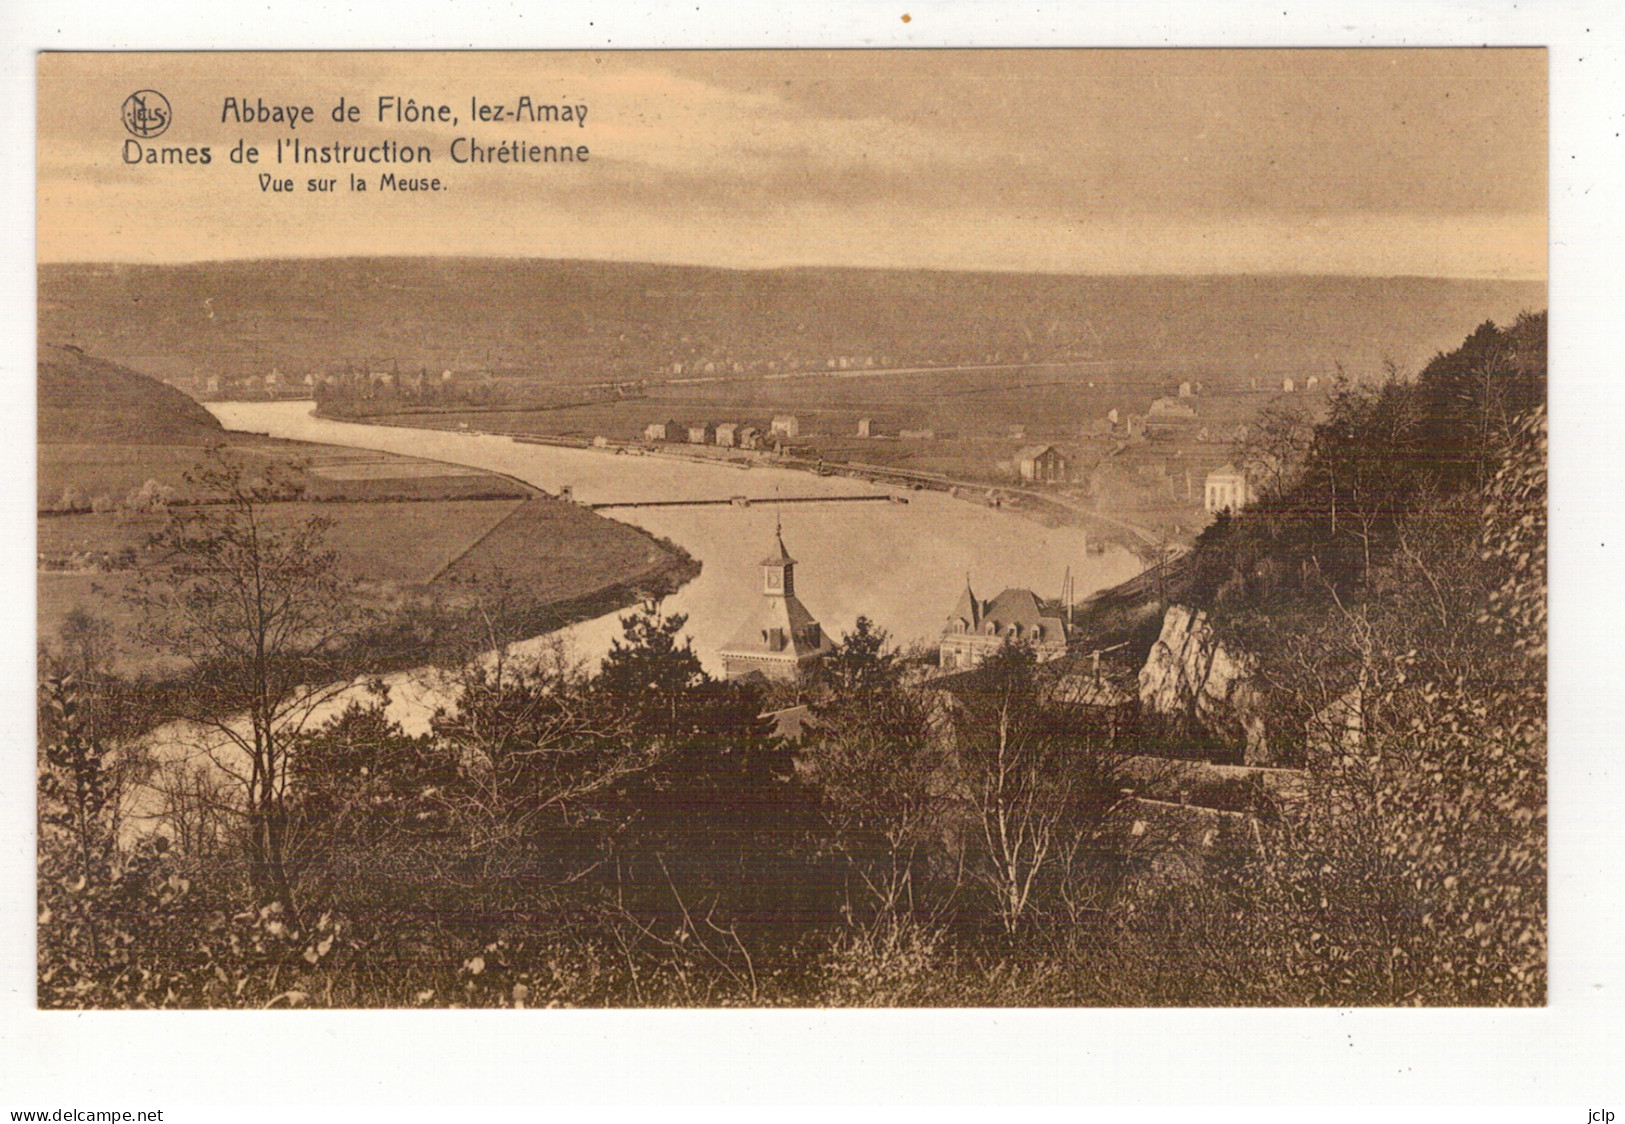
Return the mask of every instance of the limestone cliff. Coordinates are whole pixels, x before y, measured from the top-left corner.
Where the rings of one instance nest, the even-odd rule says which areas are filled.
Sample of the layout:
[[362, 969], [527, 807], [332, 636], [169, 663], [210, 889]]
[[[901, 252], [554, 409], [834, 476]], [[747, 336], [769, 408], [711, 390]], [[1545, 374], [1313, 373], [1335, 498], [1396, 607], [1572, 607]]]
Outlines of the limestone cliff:
[[1205, 612], [1174, 604], [1165, 612], [1161, 633], [1138, 676], [1141, 711], [1166, 716], [1180, 716], [1220, 736], [1228, 736], [1245, 742], [1245, 759], [1248, 764], [1267, 764], [1269, 756], [1264, 723], [1258, 713], [1258, 691], [1252, 679], [1255, 664], [1245, 653], [1233, 653], [1220, 642]]

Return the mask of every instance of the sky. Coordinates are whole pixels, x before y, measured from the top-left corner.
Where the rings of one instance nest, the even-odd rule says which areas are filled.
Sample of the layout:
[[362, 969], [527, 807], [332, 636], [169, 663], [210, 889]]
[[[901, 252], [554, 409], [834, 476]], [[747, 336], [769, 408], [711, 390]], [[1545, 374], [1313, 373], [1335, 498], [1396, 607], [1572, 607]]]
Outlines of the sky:
[[[440, 254], [644, 260], [741, 267], [813, 265], [1096, 273], [1278, 272], [1544, 279], [1547, 235], [1547, 58], [1543, 50], [1019, 50], [478, 53], [44, 54], [38, 57], [38, 254], [41, 261], [167, 262], [250, 257]], [[360, 168], [231, 163], [239, 139], [268, 153], [280, 135], [316, 144], [429, 144], [432, 163]], [[151, 146], [210, 146], [208, 167], [132, 164], [120, 104], [136, 89], [158, 89], [171, 103], [174, 123]], [[586, 164], [456, 165], [448, 152], [455, 138], [588, 147]], [[539, 103], [589, 106], [585, 123], [473, 122], [470, 100], [512, 106], [524, 95]], [[225, 98], [311, 106], [315, 120], [288, 129], [221, 119]], [[442, 191], [409, 195], [350, 192], [347, 176], [383, 172], [441, 178]], [[376, 124], [380, 96], [449, 105], [457, 123]], [[330, 112], [341, 97], [364, 108], [360, 124], [334, 125]], [[265, 174], [295, 179], [289, 194], [261, 189]], [[317, 175], [340, 179], [334, 194], [306, 190]]]

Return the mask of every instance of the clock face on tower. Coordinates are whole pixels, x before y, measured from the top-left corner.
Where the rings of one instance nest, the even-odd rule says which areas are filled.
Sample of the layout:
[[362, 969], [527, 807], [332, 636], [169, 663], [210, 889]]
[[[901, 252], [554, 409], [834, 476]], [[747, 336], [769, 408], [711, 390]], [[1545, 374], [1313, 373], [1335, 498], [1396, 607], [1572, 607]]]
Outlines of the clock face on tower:
[[769, 569], [766, 574], [766, 582], [768, 590], [778, 591], [783, 589], [783, 572], [777, 569]]

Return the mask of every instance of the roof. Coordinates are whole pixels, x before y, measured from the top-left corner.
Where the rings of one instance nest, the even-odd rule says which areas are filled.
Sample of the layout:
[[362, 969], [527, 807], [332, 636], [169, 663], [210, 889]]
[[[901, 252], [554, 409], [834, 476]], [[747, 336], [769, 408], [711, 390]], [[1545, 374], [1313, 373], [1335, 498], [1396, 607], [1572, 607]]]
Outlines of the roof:
[[[796, 659], [828, 652], [834, 645], [794, 593], [764, 593], [757, 606], [729, 643], [721, 649], [721, 654], [772, 656], [782, 659]], [[783, 543], [782, 529], [775, 526], [775, 552], [760, 563], [765, 567], [786, 566], [795, 564]], [[785, 640], [784, 647], [774, 647], [767, 641], [769, 630], [780, 630]], [[817, 628], [817, 643], [812, 642], [808, 634]]]
[[991, 601], [978, 602], [968, 583], [949, 619], [965, 620], [976, 633], [985, 632], [985, 625], [995, 625], [994, 635], [1003, 636], [1014, 626], [1020, 626], [1022, 635], [1030, 638], [1033, 632], [1040, 627], [1046, 640], [1065, 638], [1065, 629], [1061, 618], [1044, 616], [1037, 596], [1031, 590], [1022, 588], [1007, 588]]
[[974, 628], [980, 624], [982, 607], [980, 602], [976, 599], [968, 579], [954, 610], [950, 615], [950, 619], [964, 620], [970, 627]]
[[1005, 590], [985, 606], [983, 621], [991, 621], [1002, 626], [1010, 624], [1036, 625], [1043, 619], [1037, 596], [1029, 589], [1011, 588]]
[[817, 725], [809, 705], [803, 704], [775, 711], [769, 711], [757, 717], [774, 720], [774, 736], [793, 742], [800, 742], [806, 730]]
[[776, 525], [775, 538], [776, 552], [761, 561], [760, 566], [777, 566], [794, 564], [796, 560], [790, 556], [783, 542], [782, 535], [782, 528]]
[[1213, 470], [1208, 474], [1207, 479], [1210, 480], [1221, 477], [1245, 478], [1245, 474], [1236, 468], [1233, 463], [1227, 463], [1219, 468]]
[[[807, 630], [818, 623], [795, 595], [762, 597], [756, 611], [741, 627], [732, 640], [721, 649], [721, 654], [759, 654], [798, 658], [828, 651], [833, 647], [828, 637], [819, 629], [817, 645], [808, 641]], [[783, 648], [770, 647], [764, 634], [772, 629], [782, 630], [786, 642]]]
[[1018, 451], [1016, 456], [1018, 461], [1033, 460], [1047, 452], [1056, 451], [1052, 444], [1040, 444], [1025, 447]]
[[778, 544], [778, 553], [761, 560], [760, 565], [765, 566], [783, 566], [792, 565], [797, 561], [790, 556], [780, 540]]

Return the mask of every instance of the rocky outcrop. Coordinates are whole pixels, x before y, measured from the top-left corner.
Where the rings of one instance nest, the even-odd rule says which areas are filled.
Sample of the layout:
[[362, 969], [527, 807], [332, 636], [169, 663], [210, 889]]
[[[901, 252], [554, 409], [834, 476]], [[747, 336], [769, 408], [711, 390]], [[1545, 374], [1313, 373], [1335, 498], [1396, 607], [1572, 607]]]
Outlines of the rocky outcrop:
[[1182, 718], [1221, 737], [1245, 743], [1245, 761], [1249, 764], [1266, 764], [1269, 760], [1268, 740], [1259, 708], [1260, 699], [1253, 679], [1254, 663], [1245, 653], [1233, 653], [1220, 642], [1205, 612], [1174, 604], [1165, 612], [1161, 633], [1138, 676], [1139, 696], [1142, 712]]

